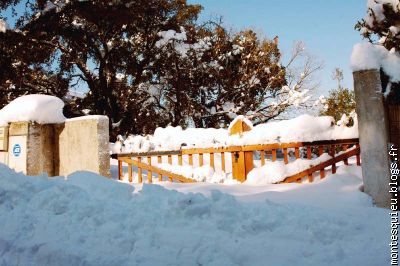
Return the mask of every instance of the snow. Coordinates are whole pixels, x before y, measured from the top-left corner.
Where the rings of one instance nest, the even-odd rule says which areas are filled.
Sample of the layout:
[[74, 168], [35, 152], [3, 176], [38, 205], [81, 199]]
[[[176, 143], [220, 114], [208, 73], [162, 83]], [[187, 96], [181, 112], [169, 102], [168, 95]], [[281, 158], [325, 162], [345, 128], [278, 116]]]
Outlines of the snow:
[[270, 162], [261, 167], [255, 168], [249, 173], [247, 179], [245, 183], [252, 185], [261, 185], [272, 184], [280, 182], [284, 180], [285, 178], [303, 171], [313, 166], [323, 162], [327, 161], [333, 157], [325, 153], [320, 156], [316, 158], [311, 160], [305, 159], [298, 159], [293, 162], [286, 164], [282, 161]]
[[262, 186], [199, 184], [181, 184], [166, 182], [156, 185], [130, 186], [87, 172], [77, 172], [67, 178], [39, 176], [29, 177], [17, 173], [0, 164], [0, 245], [0, 265], [207, 265], [300, 265], [389, 265], [388, 240], [390, 233], [390, 222], [387, 210], [373, 207], [370, 198], [358, 190], [361, 183], [359, 166], [339, 167], [336, 175], [328, 175], [323, 181], [310, 184], [295, 184]]
[[90, 120], [94, 120], [98, 121], [102, 120], [106, 120], [110, 119], [106, 116], [102, 115], [85, 115], [87, 116], [83, 116], [71, 118], [67, 119], [67, 121], [75, 121]]
[[181, 41], [186, 41], [187, 37], [186, 38], [186, 33], [182, 27], [181, 31], [183, 32], [179, 33], [174, 30], [170, 30], [164, 31], [159, 32], [158, 35], [160, 38], [161, 39], [156, 42], [156, 47], [160, 47], [163, 46], [168, 43], [172, 40]]
[[197, 167], [189, 165], [173, 165], [166, 163], [162, 163], [160, 164], [156, 164], [156, 166], [164, 170], [177, 174], [184, 176], [184, 177], [193, 179], [199, 182], [204, 182], [222, 184], [235, 184], [239, 183], [238, 181], [233, 179], [231, 174], [227, 176], [225, 172], [217, 172], [209, 165], [205, 165]]
[[376, 45], [369, 43], [359, 43], [354, 45], [352, 54], [351, 59], [351, 66], [353, 71], [357, 71], [373, 69], [378, 69], [378, 70], [382, 67], [383, 71], [390, 77], [390, 82], [400, 82], [400, 72], [397, 70], [400, 69], [400, 55], [393, 50], [388, 51], [386, 48], [380, 45]]
[[[357, 138], [358, 134], [357, 119], [355, 113], [353, 118], [355, 122], [353, 127], [336, 126], [332, 117], [326, 116], [317, 117], [308, 115], [302, 115], [293, 119], [267, 123], [254, 126], [252, 130], [244, 133], [240, 136], [236, 135], [230, 136], [228, 129], [202, 128], [189, 128], [184, 130], [180, 126], [176, 127], [156, 128], [154, 135], [140, 136], [129, 136], [125, 141], [121, 152], [144, 152], [158, 150], [178, 150], [182, 148], [224, 147], [224, 146], [264, 144], [283, 142], [328, 140]], [[246, 119], [244, 121], [250, 125], [252, 123]], [[230, 128], [236, 120], [234, 120], [229, 127]]]
[[5, 33], [7, 31], [8, 27], [7, 22], [2, 19], [0, 19], [0, 32]]
[[25, 121], [36, 122], [41, 124], [45, 124], [62, 123], [66, 119], [63, 114], [63, 110], [64, 104], [62, 100], [54, 96], [46, 95], [33, 94], [31, 95], [22, 96], [14, 100], [0, 110], [0, 125], [6, 125], [11, 122], [20, 122]]

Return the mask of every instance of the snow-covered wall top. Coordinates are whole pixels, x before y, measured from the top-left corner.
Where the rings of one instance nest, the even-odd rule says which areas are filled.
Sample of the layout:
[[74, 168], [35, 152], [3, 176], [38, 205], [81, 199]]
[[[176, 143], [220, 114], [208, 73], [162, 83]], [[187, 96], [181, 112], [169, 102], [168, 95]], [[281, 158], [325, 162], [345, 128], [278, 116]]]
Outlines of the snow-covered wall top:
[[60, 99], [54, 96], [34, 94], [20, 97], [14, 100], [0, 110], [0, 125], [6, 125], [11, 122], [20, 122], [25, 121], [36, 122], [42, 124], [49, 124], [60, 123], [64, 122], [66, 118], [64, 117], [63, 112], [64, 102]]
[[386, 74], [390, 77], [391, 82], [400, 82], [400, 55], [393, 49], [389, 51], [384, 47], [380, 45], [376, 45], [369, 43], [359, 43], [354, 45], [352, 54], [351, 59], [351, 66], [353, 71], [367, 70], [374, 69], [378, 69], [382, 68]]
[[294, 119], [275, 122], [271, 122], [254, 126], [252, 130], [244, 133], [241, 137], [238, 135], [229, 136], [229, 131], [226, 129], [219, 129], [211, 128], [207, 129], [199, 128], [189, 128], [185, 130], [179, 127], [156, 128], [154, 135], [142, 136], [135, 136], [131, 135], [124, 141], [120, 139], [112, 148], [112, 153], [123, 152], [145, 152], [155, 150], [177, 150], [181, 148], [193, 148], [216, 147], [236, 145], [244, 145], [263, 144], [285, 142], [309, 141], [339, 139], [358, 138], [357, 121], [355, 113], [353, 117], [355, 124], [353, 127], [340, 126], [334, 125], [334, 119], [328, 116], [316, 117], [308, 115], [302, 115]]

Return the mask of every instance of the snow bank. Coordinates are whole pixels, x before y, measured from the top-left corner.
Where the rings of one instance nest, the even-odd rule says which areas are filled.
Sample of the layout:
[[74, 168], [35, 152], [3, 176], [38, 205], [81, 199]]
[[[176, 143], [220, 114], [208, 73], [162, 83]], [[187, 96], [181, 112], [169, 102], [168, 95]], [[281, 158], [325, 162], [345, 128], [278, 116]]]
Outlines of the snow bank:
[[237, 135], [229, 136], [228, 130], [211, 128], [207, 129], [199, 128], [189, 128], [184, 130], [180, 127], [156, 128], [154, 135], [142, 136], [128, 136], [121, 147], [121, 152], [145, 152], [155, 150], [177, 150], [181, 148], [192, 148], [219, 147], [231, 145], [241, 145], [264, 144], [282, 142], [309, 141], [339, 139], [354, 138], [358, 137], [357, 121], [356, 116], [352, 117], [355, 121], [354, 127], [336, 126], [332, 117], [324, 116], [320, 117], [316, 117], [308, 115], [302, 115], [294, 119], [257, 125], [251, 131], [243, 133], [241, 137]]
[[400, 82], [400, 55], [393, 49], [389, 51], [384, 47], [380, 45], [376, 45], [369, 43], [357, 43], [353, 48], [351, 59], [351, 66], [353, 71], [357, 71], [373, 69], [378, 69], [382, 68], [386, 74], [390, 77], [390, 82]]
[[63, 110], [64, 104], [62, 100], [54, 96], [44, 95], [27, 95], [18, 98], [14, 100], [0, 110], [0, 124], [5, 125], [11, 122], [18, 122], [27, 121], [36, 122], [41, 124], [45, 124], [62, 123], [66, 119], [63, 114]]
[[327, 161], [333, 157], [325, 153], [320, 156], [316, 158], [311, 160], [305, 159], [298, 159], [293, 162], [286, 164], [282, 161], [272, 162], [268, 162], [264, 166], [253, 169], [248, 175], [247, 179], [244, 183], [251, 185], [261, 185], [272, 184], [277, 183], [283, 181], [287, 177], [296, 174], [309, 168], [322, 162]]
[[[14, 172], [5, 166], [0, 164], [0, 215], [1, 219], [0, 236], [0, 264], [5, 265], [180, 265], [265, 265], [265, 261], [272, 265], [389, 265], [387, 240], [390, 235], [390, 221], [386, 210], [372, 207], [370, 198], [357, 190], [361, 179], [349, 174], [339, 175], [312, 185], [296, 185], [296, 189], [290, 189], [285, 192], [269, 192], [266, 188], [258, 201], [253, 195], [253, 202], [241, 202], [231, 195], [225, 194], [213, 188], [207, 196], [197, 193], [182, 193], [165, 189], [156, 185], [144, 185], [140, 191], [134, 192], [134, 188], [87, 172], [77, 172], [65, 180], [61, 178], [29, 177]], [[198, 183], [184, 187], [198, 190]], [[237, 187], [231, 187], [245, 193], [246, 186], [241, 185], [241, 190]], [[279, 185], [287, 188], [291, 186]]]
[[225, 184], [238, 184], [239, 182], [233, 179], [231, 175], [229, 176], [222, 172], [215, 172], [213, 168], [209, 165], [205, 165], [198, 167], [187, 165], [173, 165], [166, 163], [158, 164], [156, 166], [167, 171], [184, 176], [185, 177], [193, 179], [199, 182], [217, 183], [220, 184], [224, 183]]

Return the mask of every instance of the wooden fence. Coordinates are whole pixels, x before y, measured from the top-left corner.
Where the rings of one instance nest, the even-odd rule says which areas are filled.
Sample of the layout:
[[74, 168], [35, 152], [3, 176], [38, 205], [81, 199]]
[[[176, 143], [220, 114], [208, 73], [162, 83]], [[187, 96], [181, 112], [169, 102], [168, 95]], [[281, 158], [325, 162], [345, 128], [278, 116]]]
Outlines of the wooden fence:
[[152, 158], [157, 157], [157, 163], [161, 163], [167, 159], [168, 164], [173, 164], [173, 161], [177, 161], [177, 165], [184, 165], [184, 161], [191, 166], [203, 166], [206, 158], [211, 168], [216, 169], [216, 154], [220, 154], [219, 159], [220, 170], [225, 172], [227, 167], [227, 156], [230, 156], [232, 172], [233, 178], [241, 182], [245, 181], [248, 174], [254, 167], [254, 156], [259, 156], [260, 164], [264, 166], [267, 160], [274, 162], [281, 159], [286, 165], [291, 161], [301, 158], [305, 158], [311, 160], [313, 155], [319, 156], [326, 152], [333, 158], [326, 161], [312, 166], [308, 169], [287, 178], [282, 182], [298, 182], [307, 177], [309, 182], [314, 182], [314, 173], [318, 171], [321, 178], [325, 177], [326, 168], [330, 167], [333, 174], [336, 172], [336, 164], [341, 161], [347, 164], [350, 157], [355, 156], [357, 165], [360, 165], [360, 149], [358, 139], [343, 139], [341, 140], [327, 140], [311, 142], [280, 143], [253, 145], [204, 148], [191, 148], [172, 151], [139, 153], [115, 154], [112, 157], [118, 160], [119, 179], [123, 179], [123, 164], [127, 164], [128, 168], [128, 178], [131, 183], [133, 179], [133, 167], [137, 167], [138, 183], [143, 182], [143, 171], [147, 171], [147, 181], [151, 183], [153, 179], [153, 175], [157, 175], [159, 181], [163, 180], [163, 176], [167, 177], [169, 181], [188, 182], [195, 182], [194, 180], [162, 169], [153, 165]]

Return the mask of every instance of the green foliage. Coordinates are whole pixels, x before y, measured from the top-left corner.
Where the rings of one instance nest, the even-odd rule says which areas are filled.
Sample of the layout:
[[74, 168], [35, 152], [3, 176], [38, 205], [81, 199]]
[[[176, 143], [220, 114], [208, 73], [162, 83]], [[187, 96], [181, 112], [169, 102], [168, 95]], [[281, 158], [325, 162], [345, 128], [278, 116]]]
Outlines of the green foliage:
[[[320, 115], [332, 116], [337, 123], [341, 119], [343, 115], [350, 116], [350, 113], [355, 110], [356, 105], [354, 91], [350, 91], [349, 89], [345, 88], [339, 88], [330, 91], [329, 96], [326, 100], [324, 110], [320, 112]], [[347, 126], [352, 126], [354, 121], [350, 118], [350, 120]]]

